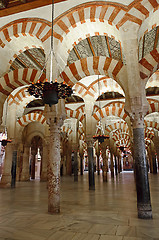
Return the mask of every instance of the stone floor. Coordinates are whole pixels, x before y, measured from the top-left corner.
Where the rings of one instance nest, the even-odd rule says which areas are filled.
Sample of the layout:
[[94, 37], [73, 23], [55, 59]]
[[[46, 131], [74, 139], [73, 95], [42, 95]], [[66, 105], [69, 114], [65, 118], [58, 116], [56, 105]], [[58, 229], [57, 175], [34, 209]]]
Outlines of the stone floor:
[[86, 172], [83, 177], [79, 176], [79, 181], [74, 183], [72, 177], [62, 177], [61, 184], [61, 214], [57, 215], [51, 215], [47, 213], [47, 194], [46, 183], [42, 183], [38, 181], [26, 182], [17, 183], [16, 189], [0, 189], [0, 240], [67, 240], [146, 240], [159, 239], [159, 175], [150, 175], [151, 196], [153, 209], [153, 220], [141, 220], [137, 218], [136, 199], [136, 194], [133, 173], [122, 173], [112, 181], [110, 175], [107, 183], [102, 183], [102, 176], [96, 176], [96, 191], [88, 191], [88, 176]]

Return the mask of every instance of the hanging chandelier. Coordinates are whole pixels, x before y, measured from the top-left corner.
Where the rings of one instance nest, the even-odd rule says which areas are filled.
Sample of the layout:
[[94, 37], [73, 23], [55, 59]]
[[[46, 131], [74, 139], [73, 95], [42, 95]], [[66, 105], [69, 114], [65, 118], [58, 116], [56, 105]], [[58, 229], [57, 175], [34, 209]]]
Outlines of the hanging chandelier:
[[[96, 133], [97, 134], [93, 136], [93, 139], [98, 140], [99, 143], [103, 143], [105, 139], [109, 139], [109, 135], [105, 135], [104, 132], [104, 131], [101, 120], [101, 110], [100, 97], [99, 99], [99, 108], [100, 118], [98, 127]], [[99, 74], [98, 77], [98, 85], [99, 97], [100, 95], [100, 89], [99, 78]]]
[[[54, 56], [53, 47], [53, 28], [54, 10], [54, 0], [52, 0], [52, 15], [51, 34], [51, 49], [50, 54], [51, 58], [50, 69], [50, 77], [49, 82], [46, 78], [45, 82], [43, 82], [39, 80], [35, 83], [33, 83], [29, 86], [27, 90], [31, 96], [33, 96], [36, 98], [40, 98], [42, 99], [44, 104], [48, 104], [51, 108], [51, 106], [58, 103], [58, 99], [64, 99], [68, 97], [70, 97], [73, 92], [72, 88], [65, 83], [66, 82], [58, 83], [57, 80], [53, 81], [53, 54]], [[46, 61], [39, 77], [40, 80], [40, 78], [46, 65], [48, 58]]]

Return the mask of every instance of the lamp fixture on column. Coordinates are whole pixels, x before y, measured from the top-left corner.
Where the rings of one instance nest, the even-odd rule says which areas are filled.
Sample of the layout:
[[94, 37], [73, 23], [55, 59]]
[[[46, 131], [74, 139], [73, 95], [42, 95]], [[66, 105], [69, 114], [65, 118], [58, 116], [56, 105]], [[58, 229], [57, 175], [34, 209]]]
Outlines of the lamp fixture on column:
[[[100, 143], [104, 142], [104, 139], [109, 139], [109, 135], [105, 135], [104, 132], [104, 131], [101, 120], [101, 110], [100, 97], [99, 100], [99, 111], [100, 117], [99, 124], [96, 131], [96, 135], [93, 136], [93, 139], [98, 140], [99, 144]], [[98, 84], [99, 98], [100, 96], [100, 89], [99, 78], [99, 74], [98, 77]]]
[[[53, 54], [54, 56], [53, 47], [53, 29], [54, 11], [54, 0], [52, 0], [52, 15], [51, 34], [51, 47], [50, 56], [51, 60], [50, 67], [50, 75], [49, 82], [46, 78], [45, 82], [38, 80], [35, 84], [33, 83], [29, 86], [27, 92], [28, 90], [29, 94], [37, 98], [42, 98], [44, 104], [48, 104], [51, 107], [53, 105], [58, 103], [58, 99], [62, 98], [65, 99], [66, 97], [70, 97], [73, 92], [72, 88], [65, 83], [66, 82], [58, 83], [57, 80], [53, 81]], [[48, 59], [47, 59], [39, 77], [40, 80], [40, 78], [46, 65]]]
[[5, 125], [4, 130], [2, 134], [1, 140], [0, 141], [3, 147], [7, 146], [7, 143], [11, 143], [12, 141], [8, 139], [7, 138], [7, 129], [6, 124], [7, 114], [8, 102], [8, 98], [6, 101], [6, 111], [5, 115], [6, 113], [5, 118]]

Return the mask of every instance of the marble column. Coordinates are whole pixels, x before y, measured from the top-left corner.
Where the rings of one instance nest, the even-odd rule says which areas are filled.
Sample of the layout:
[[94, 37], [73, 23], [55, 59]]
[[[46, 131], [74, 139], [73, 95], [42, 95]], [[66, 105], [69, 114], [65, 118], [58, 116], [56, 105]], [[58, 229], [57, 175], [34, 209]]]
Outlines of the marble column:
[[118, 169], [117, 160], [117, 156], [114, 156], [115, 160], [115, 175], [119, 174], [118, 173]]
[[47, 163], [49, 155], [49, 141], [45, 141], [45, 143], [43, 143], [43, 145], [41, 157], [41, 168], [40, 181], [47, 181]]
[[147, 168], [146, 157], [145, 145], [144, 138], [144, 118], [142, 114], [143, 113], [134, 113], [132, 118], [131, 118], [133, 129], [133, 148], [134, 164], [136, 179], [137, 200], [138, 216], [140, 218], [144, 219], [148, 219], [152, 218], [152, 212], [150, 196], [149, 184]]
[[95, 151], [97, 159], [97, 172], [99, 176], [100, 174], [100, 157], [99, 159], [100, 155], [100, 153], [99, 144], [97, 140], [95, 147]]
[[154, 140], [153, 138], [154, 146], [156, 151], [158, 166], [158, 170], [159, 168], [159, 135], [158, 137], [159, 133], [158, 135], [158, 130], [154, 129]]
[[59, 213], [60, 211], [60, 124], [52, 122], [50, 125], [50, 146], [49, 150], [48, 169], [48, 212], [51, 213]]
[[100, 162], [99, 155], [95, 155], [97, 156], [97, 170], [99, 176], [100, 174]]
[[102, 167], [103, 175], [103, 182], [107, 182], [107, 169], [108, 167], [106, 155], [106, 147], [104, 141], [101, 145], [102, 154], [103, 162], [103, 169]]
[[19, 180], [24, 181], [28, 181], [30, 180], [29, 171], [29, 160], [30, 146], [28, 145], [24, 145], [23, 161], [22, 166], [21, 179]]
[[71, 157], [72, 153], [72, 149], [70, 145], [70, 143], [68, 143], [68, 146], [66, 154], [66, 174], [71, 176], [72, 174], [72, 161]]
[[117, 160], [118, 164], [118, 173], [122, 172], [121, 171], [121, 160], [119, 156], [118, 158], [118, 162]]
[[48, 169], [47, 174], [48, 172], [48, 211], [51, 215], [52, 214], [60, 213], [60, 164], [61, 160], [60, 151], [60, 131], [61, 127], [66, 116], [65, 109], [65, 103], [64, 99], [60, 99], [58, 103], [59, 104], [53, 105], [50, 107], [47, 105], [45, 105], [44, 115], [45, 115], [48, 126], [49, 125], [50, 129], [49, 148]]
[[35, 162], [37, 151], [38, 150], [32, 149], [31, 150], [31, 179], [35, 179]]
[[74, 155], [73, 153], [74, 157], [74, 168], [73, 166], [74, 172], [74, 181], [77, 182], [78, 180], [78, 161], [77, 152], [77, 148], [73, 147]]
[[11, 182], [11, 188], [15, 188], [16, 180], [16, 173], [17, 159], [17, 150], [14, 150], [12, 154], [12, 164], [11, 173], [12, 177]]
[[151, 141], [150, 149], [150, 153], [152, 160], [152, 170], [153, 174], [157, 174], [157, 167], [156, 154], [155, 147], [153, 141]]
[[95, 190], [95, 185], [94, 170], [94, 164], [93, 149], [93, 139], [89, 139], [88, 141], [87, 139], [87, 143], [88, 157], [88, 163], [89, 179], [89, 190]]
[[13, 151], [15, 147], [15, 144], [13, 143], [8, 143], [6, 147], [5, 154], [4, 164], [3, 168], [2, 177], [0, 184], [0, 187], [4, 188], [2, 187], [6, 188], [11, 186], [11, 175], [12, 161], [12, 157]]
[[80, 174], [83, 175], [83, 156], [85, 155], [81, 154], [80, 155]]
[[111, 177], [114, 178], [114, 165], [113, 154], [114, 153], [110, 152], [111, 166]]

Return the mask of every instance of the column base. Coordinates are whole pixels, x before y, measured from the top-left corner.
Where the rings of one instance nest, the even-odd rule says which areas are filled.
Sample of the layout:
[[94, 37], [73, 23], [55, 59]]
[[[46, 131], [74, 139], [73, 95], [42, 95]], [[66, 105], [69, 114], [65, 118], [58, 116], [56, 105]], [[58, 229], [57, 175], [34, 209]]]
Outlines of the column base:
[[42, 172], [40, 177], [40, 181], [43, 182], [47, 181], [47, 172]]
[[152, 219], [153, 218], [152, 215], [152, 209], [150, 204], [139, 204], [138, 207], [138, 218], [143, 219]]
[[25, 182], [30, 181], [30, 177], [26, 176], [22, 176], [24, 177], [21, 177], [20, 181], [24, 182], [27, 181]]
[[48, 213], [53, 215], [54, 214], [59, 214], [60, 213], [60, 209], [55, 208], [51, 207], [48, 207]]
[[4, 183], [0, 182], [0, 188], [11, 188], [11, 183]]
[[95, 186], [89, 186], [89, 190], [95, 190]]
[[2, 177], [0, 184], [0, 188], [10, 188], [11, 186], [11, 175], [9, 174], [3, 174]]
[[78, 182], [78, 175], [76, 176], [74, 176], [74, 182]]
[[103, 182], [107, 182], [107, 172], [103, 172]]

